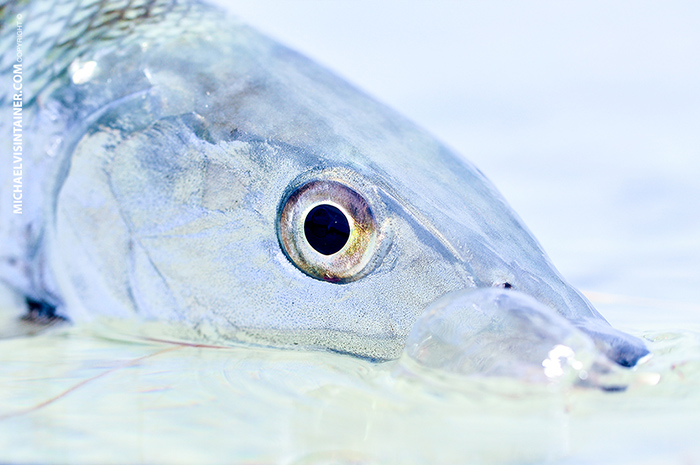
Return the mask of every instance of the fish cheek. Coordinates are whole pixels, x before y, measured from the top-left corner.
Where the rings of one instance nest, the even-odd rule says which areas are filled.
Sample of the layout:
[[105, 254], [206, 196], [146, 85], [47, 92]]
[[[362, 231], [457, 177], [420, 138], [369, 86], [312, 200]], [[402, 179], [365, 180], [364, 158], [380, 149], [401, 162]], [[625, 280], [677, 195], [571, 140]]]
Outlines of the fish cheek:
[[112, 190], [127, 224], [133, 246], [130, 251], [131, 292], [145, 314], [158, 318], [197, 323], [207, 319], [211, 309], [225, 307], [217, 298], [224, 299], [226, 289], [233, 286], [231, 272], [221, 258], [228, 243], [227, 232], [234, 236], [236, 231], [248, 223], [241, 215], [247, 180], [243, 170], [237, 169], [230, 148], [199, 139], [181, 119], [158, 121], [152, 129], [136, 135], [123, 143], [111, 166]]
[[58, 280], [67, 301], [71, 318], [82, 319], [101, 313], [113, 317], [127, 318], [139, 313], [143, 318], [164, 319], [196, 318], [197, 312], [189, 312], [192, 300], [179, 295], [180, 290], [187, 294], [188, 278], [176, 269], [198, 267], [190, 261], [201, 258], [177, 254], [182, 250], [194, 250], [192, 242], [207, 242], [199, 236], [203, 230], [212, 230], [228, 222], [225, 212], [234, 213], [241, 204], [246, 189], [245, 176], [235, 176], [242, 171], [231, 165], [230, 147], [221, 148], [192, 137], [190, 132], [177, 121], [164, 121], [145, 131], [125, 136], [120, 131], [104, 128], [87, 135], [76, 145], [69, 173], [58, 196], [54, 240]]
[[[59, 195], [56, 214], [56, 254], [61, 266], [59, 281], [68, 301], [69, 313], [76, 309], [87, 318], [101, 314], [111, 318], [129, 319], [138, 314], [141, 319], [177, 320], [186, 314], [181, 300], [173, 293], [173, 282], [160, 272], [158, 263], [153, 262], [150, 249], [158, 236], [188, 223], [194, 215], [186, 206], [193, 204], [202, 179], [200, 153], [181, 141], [182, 132], [175, 141], [166, 139], [178, 134], [170, 125], [162, 125], [158, 131], [136, 133], [126, 136], [120, 131], [103, 127], [85, 136], [78, 144], [71, 160], [71, 168]], [[82, 315], [68, 315], [77, 319]]]
[[231, 169], [228, 165], [209, 160], [206, 165], [203, 178], [202, 207], [208, 210], [226, 211], [240, 207], [251, 183], [249, 173]]

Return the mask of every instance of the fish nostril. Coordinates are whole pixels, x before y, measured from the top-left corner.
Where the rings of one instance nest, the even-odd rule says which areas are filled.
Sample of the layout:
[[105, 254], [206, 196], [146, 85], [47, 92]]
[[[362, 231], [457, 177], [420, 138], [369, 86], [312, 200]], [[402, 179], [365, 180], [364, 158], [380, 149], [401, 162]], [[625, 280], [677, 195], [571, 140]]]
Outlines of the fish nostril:
[[496, 287], [500, 287], [506, 289], [511, 289], [513, 286], [508, 282], [504, 282], [500, 284]]

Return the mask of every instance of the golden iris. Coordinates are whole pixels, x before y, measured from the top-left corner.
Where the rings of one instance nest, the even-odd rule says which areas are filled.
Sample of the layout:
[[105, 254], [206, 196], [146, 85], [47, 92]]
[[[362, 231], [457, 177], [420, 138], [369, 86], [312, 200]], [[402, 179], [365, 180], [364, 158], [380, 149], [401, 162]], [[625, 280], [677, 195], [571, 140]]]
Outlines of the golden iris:
[[283, 250], [289, 259], [302, 271], [313, 278], [336, 283], [343, 283], [355, 280], [369, 272], [378, 247], [378, 225], [371, 209], [365, 198], [356, 191], [338, 180], [330, 179], [316, 179], [307, 182], [291, 190], [281, 204], [278, 221], [278, 237]]

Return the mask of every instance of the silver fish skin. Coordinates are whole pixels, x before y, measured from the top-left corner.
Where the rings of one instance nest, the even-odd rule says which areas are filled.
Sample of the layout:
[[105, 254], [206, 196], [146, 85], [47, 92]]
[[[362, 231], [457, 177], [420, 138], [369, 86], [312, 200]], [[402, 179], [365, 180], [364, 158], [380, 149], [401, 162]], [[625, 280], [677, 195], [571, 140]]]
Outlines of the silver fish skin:
[[[587, 300], [563, 279], [526, 227], [482, 172], [420, 128], [315, 63], [213, 7], [185, 0], [39, 0], [2, 3], [0, 102], [5, 110], [11, 107], [17, 21], [20, 14], [23, 33], [23, 214], [12, 214], [11, 125], [8, 109], [0, 120], [2, 138], [0, 278], [33, 301], [41, 301], [75, 323], [97, 319], [151, 329], [166, 321], [168, 336], [197, 341], [242, 342], [288, 347], [321, 348], [376, 359], [398, 358], [414, 323], [431, 302], [450, 292], [467, 288], [510, 287], [534, 297], [589, 334], [610, 359], [628, 367], [648, 353], [642, 341], [612, 328]], [[303, 242], [299, 230], [287, 231], [281, 221], [285, 203], [294, 201], [294, 189], [317, 182], [333, 197], [343, 185], [365, 200], [376, 229], [362, 270], [347, 280], [312, 277], [285, 248], [285, 233]]]

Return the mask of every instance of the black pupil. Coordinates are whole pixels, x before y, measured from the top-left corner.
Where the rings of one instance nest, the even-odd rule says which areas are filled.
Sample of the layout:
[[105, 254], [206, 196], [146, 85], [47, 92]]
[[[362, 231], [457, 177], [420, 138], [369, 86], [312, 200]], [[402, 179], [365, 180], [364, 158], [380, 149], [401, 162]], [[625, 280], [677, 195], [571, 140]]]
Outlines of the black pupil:
[[304, 227], [306, 238], [309, 243], [315, 250], [324, 255], [331, 255], [341, 250], [346, 243], [350, 234], [350, 230], [348, 222], [344, 214], [336, 207], [329, 205], [318, 205], [310, 211], [305, 220]]

